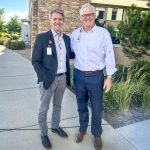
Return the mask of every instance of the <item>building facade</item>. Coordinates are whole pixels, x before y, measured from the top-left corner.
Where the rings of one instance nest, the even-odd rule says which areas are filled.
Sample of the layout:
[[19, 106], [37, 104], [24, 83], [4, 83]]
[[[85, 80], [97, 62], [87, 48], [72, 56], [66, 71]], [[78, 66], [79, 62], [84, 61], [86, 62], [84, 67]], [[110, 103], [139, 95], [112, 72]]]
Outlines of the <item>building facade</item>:
[[99, 20], [103, 22], [104, 21], [107, 23], [112, 23], [110, 24], [116, 25], [124, 18], [125, 14], [125, 8], [129, 7], [133, 4], [137, 5], [137, 7], [140, 7], [146, 10], [149, 9], [146, 4], [147, 4], [147, 1], [137, 0], [110, 0], [105, 1], [103, 0], [29, 0], [29, 13], [30, 25], [30, 29], [31, 49], [33, 45], [37, 34], [43, 32], [48, 31], [50, 27], [49, 14], [50, 9], [54, 6], [58, 6], [64, 10], [66, 18], [65, 17], [64, 32], [68, 34], [69, 34], [75, 29], [80, 26], [80, 23], [79, 10], [82, 4], [86, 3], [90, 3], [94, 5], [96, 8], [96, 15]]
[[65, 14], [66, 18], [65, 16], [64, 32], [67, 34], [68, 34], [76, 28], [80, 26], [79, 13], [80, 6], [85, 3], [90, 2], [90, 0], [30, 0], [29, 3], [29, 13], [31, 38], [31, 47], [32, 47], [35, 40], [36, 35], [39, 33], [43, 32], [48, 31], [50, 27], [49, 14], [50, 9], [54, 6], [58, 6], [64, 10]]
[[30, 42], [31, 44], [30, 39], [30, 27], [29, 20], [27, 19], [23, 19], [21, 20], [22, 22], [22, 39], [24, 42], [26, 46], [26, 47], [30, 47]]
[[146, 11], [149, 10], [150, 10], [150, 8], [147, 6], [148, 0], [118, 0], [120, 1], [116, 0], [112, 0], [114, 1], [110, 0], [105, 1], [103, 0], [92, 0], [92, 3], [95, 5], [96, 9], [96, 14], [98, 19], [99, 17], [99, 20], [102, 24], [105, 21], [106, 24], [110, 24], [114, 26], [114, 27], [118, 27], [117, 26], [120, 22], [121, 21], [125, 19], [126, 15], [126, 8], [132, 7], [130, 6], [133, 4], [137, 6], [137, 7], [141, 8]]

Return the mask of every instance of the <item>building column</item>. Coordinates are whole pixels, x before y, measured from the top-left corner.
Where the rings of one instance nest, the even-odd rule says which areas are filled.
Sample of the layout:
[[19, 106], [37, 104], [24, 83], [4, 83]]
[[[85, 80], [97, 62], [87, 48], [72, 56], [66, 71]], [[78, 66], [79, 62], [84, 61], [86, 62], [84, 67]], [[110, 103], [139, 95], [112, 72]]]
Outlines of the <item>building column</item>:
[[33, 45], [35, 41], [35, 38], [38, 32], [38, 0], [35, 0], [32, 5], [30, 17], [30, 29], [31, 37], [30, 35], [31, 43], [31, 50], [33, 47]]

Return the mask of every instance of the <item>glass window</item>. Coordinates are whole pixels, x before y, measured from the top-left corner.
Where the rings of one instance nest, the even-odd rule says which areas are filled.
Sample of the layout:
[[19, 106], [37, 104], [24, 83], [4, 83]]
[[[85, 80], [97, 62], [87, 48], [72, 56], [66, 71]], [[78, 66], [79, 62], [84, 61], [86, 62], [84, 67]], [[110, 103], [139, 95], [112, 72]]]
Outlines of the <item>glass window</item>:
[[117, 14], [117, 10], [113, 10], [112, 13], [112, 17], [111, 18], [112, 20], [116, 20]]
[[98, 19], [104, 19], [104, 11], [102, 10], [100, 10], [98, 15]]

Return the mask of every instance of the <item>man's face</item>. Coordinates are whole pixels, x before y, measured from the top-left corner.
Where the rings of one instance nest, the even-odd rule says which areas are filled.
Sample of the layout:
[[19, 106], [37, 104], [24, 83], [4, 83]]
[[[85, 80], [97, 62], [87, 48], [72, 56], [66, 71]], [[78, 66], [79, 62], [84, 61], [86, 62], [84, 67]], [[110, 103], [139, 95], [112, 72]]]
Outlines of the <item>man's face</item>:
[[51, 17], [51, 26], [55, 32], [60, 32], [62, 28], [64, 22], [63, 17], [61, 14], [54, 12]]
[[95, 15], [91, 9], [89, 8], [85, 8], [83, 12], [83, 15], [81, 16], [81, 20], [83, 27], [93, 27], [93, 26], [95, 23]]

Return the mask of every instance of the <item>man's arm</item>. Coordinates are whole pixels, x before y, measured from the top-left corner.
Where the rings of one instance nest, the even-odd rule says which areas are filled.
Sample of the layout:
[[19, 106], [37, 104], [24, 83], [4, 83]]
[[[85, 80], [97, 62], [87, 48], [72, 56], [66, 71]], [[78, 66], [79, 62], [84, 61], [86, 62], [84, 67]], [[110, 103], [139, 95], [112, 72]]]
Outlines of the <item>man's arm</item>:
[[105, 80], [103, 89], [105, 90], [105, 93], [109, 92], [111, 90], [112, 84], [112, 76], [111, 79], [108, 75], [106, 79], [107, 80]]
[[69, 36], [69, 59], [74, 59], [75, 57], [75, 53], [72, 51], [71, 46], [71, 38]]
[[68, 59], [74, 59], [75, 57], [75, 53], [73, 51], [72, 52], [70, 48], [70, 58]]
[[105, 57], [105, 61], [106, 69], [107, 77], [104, 83], [104, 87], [103, 88], [105, 89], [105, 93], [109, 92], [112, 86], [112, 76], [115, 72], [117, 69], [115, 67], [115, 60], [113, 46], [111, 38], [109, 33], [108, 30], [105, 34], [104, 38], [105, 40], [104, 45], [106, 54]]
[[43, 81], [43, 77], [42, 64], [43, 51], [42, 46], [42, 38], [41, 40], [40, 35], [37, 35], [33, 50], [32, 55], [32, 64], [34, 68], [34, 69], [36, 72], [38, 78], [38, 82], [41, 81]]

